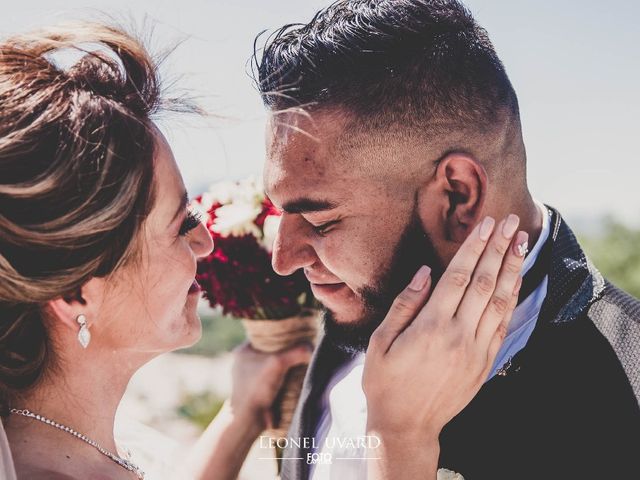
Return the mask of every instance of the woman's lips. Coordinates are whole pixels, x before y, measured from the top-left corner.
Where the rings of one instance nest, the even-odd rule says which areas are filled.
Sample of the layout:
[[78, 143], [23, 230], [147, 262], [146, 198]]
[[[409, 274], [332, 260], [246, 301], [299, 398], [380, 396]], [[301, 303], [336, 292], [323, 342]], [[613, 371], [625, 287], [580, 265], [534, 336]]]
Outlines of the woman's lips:
[[188, 293], [190, 294], [194, 293], [198, 293], [202, 291], [202, 289], [198, 282], [194, 279], [194, 280], [189, 289]]

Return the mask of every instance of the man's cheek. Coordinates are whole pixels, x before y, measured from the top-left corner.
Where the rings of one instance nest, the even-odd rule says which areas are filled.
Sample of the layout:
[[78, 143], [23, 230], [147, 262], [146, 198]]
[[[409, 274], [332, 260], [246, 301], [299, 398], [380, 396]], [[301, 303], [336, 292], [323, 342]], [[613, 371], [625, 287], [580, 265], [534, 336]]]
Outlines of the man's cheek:
[[375, 260], [380, 254], [371, 241], [370, 236], [365, 235], [363, 231], [343, 228], [338, 228], [322, 239], [315, 247], [316, 253], [321, 263], [332, 275], [345, 284], [356, 294], [365, 286], [369, 284], [371, 278], [375, 276], [376, 269]]

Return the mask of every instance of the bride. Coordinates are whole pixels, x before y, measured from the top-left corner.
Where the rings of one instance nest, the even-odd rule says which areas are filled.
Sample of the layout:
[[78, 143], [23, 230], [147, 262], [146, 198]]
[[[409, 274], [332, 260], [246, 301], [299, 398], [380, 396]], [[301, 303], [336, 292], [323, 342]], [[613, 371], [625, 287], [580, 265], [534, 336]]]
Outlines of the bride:
[[[189, 106], [162, 97], [155, 63], [136, 39], [115, 27], [87, 23], [12, 37], [0, 43], [0, 334], [0, 444], [0, 474], [5, 478], [144, 479], [143, 470], [114, 437], [114, 416], [132, 374], [156, 355], [194, 344], [202, 333], [196, 310], [200, 289], [194, 279], [197, 260], [211, 253], [214, 244], [205, 228], [187, 207], [186, 190], [169, 146], [151, 119], [163, 109], [183, 110]], [[499, 313], [488, 308], [489, 296], [472, 295], [446, 274], [430, 295], [429, 269], [422, 266], [411, 284], [401, 294], [371, 341], [363, 385], [368, 399], [372, 431], [383, 440], [383, 459], [371, 467], [371, 478], [412, 477], [415, 470], [435, 478], [438, 454], [437, 433], [477, 393], [491, 366], [517, 298], [519, 268], [522, 260], [513, 241], [491, 233], [494, 220], [488, 219], [468, 238], [450, 268], [458, 272], [484, 261], [500, 287], [514, 292], [512, 305]], [[273, 355], [260, 354], [246, 345], [237, 352], [233, 391], [228, 404], [191, 450], [190, 458], [178, 459], [170, 478], [235, 478], [251, 445], [268, 424], [270, 407], [289, 367], [310, 361], [309, 347], [301, 346]], [[468, 345], [463, 355], [451, 348], [456, 328], [434, 329], [432, 325], [450, 321], [464, 302], [477, 306], [470, 325], [486, 332]], [[87, 52], [70, 68], [60, 68], [53, 53], [90, 45], [103, 46]], [[505, 260], [516, 268], [500, 269], [501, 260], [492, 264], [483, 254], [485, 245], [504, 242]], [[420, 456], [396, 447], [398, 431], [422, 444]], [[443, 341], [426, 343], [422, 331], [430, 331]], [[422, 364], [420, 372], [405, 366]]]

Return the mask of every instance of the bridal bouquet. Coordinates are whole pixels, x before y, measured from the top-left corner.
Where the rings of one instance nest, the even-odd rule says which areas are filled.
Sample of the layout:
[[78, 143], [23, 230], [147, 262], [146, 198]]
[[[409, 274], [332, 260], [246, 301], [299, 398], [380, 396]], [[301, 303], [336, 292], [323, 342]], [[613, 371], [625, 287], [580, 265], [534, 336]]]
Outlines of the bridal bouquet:
[[214, 241], [214, 250], [207, 258], [200, 261], [196, 279], [203, 289], [205, 297], [212, 307], [220, 306], [225, 314], [247, 319], [282, 319], [298, 315], [304, 308], [309, 307], [312, 300], [309, 284], [301, 270], [286, 278], [276, 274], [271, 265], [271, 253], [280, 218], [280, 214], [266, 197], [254, 177], [235, 182], [225, 181], [215, 184], [207, 191], [194, 200], [192, 207], [200, 213]]
[[[319, 311], [313, 307], [315, 301], [311, 293], [310, 285], [301, 270], [288, 277], [279, 276], [271, 266], [272, 248], [280, 220], [280, 214], [266, 196], [254, 177], [239, 181], [224, 181], [211, 186], [209, 190], [195, 199], [191, 207], [200, 213], [214, 241], [214, 250], [208, 257], [199, 261], [196, 279], [203, 289], [204, 295], [212, 307], [221, 307], [224, 314], [240, 318], [251, 345], [257, 350], [269, 353], [283, 350], [302, 342], [315, 343], [319, 321]], [[307, 366], [298, 366], [289, 371], [273, 409], [273, 426], [271, 436], [280, 438], [284, 436], [293, 416]]]

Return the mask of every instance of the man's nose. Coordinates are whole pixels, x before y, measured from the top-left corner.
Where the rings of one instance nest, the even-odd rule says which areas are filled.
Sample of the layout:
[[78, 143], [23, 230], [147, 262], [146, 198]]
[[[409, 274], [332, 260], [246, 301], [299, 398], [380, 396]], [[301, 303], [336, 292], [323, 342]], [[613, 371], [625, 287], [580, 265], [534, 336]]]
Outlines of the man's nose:
[[287, 276], [292, 274], [298, 270], [314, 263], [316, 258], [315, 253], [311, 245], [307, 242], [305, 225], [305, 221], [297, 215], [284, 213], [281, 219], [276, 237], [274, 243], [272, 258], [272, 266], [275, 272], [282, 276]]

